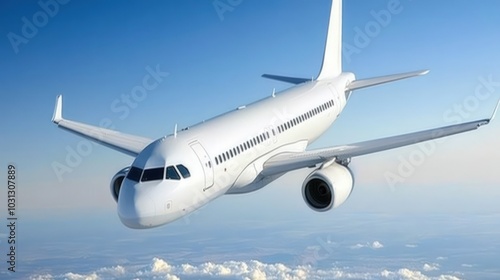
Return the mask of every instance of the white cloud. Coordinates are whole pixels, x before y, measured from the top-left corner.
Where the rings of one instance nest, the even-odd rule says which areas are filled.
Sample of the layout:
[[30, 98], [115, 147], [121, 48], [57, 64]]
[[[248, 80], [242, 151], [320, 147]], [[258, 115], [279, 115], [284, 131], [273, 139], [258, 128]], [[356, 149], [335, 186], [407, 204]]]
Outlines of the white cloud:
[[172, 266], [163, 260], [155, 257], [151, 265], [151, 272], [154, 273], [170, 273], [172, 270]]
[[419, 246], [415, 244], [414, 244], [406, 244], [405, 247], [410, 248], [415, 248]]
[[439, 270], [439, 265], [437, 264], [431, 264], [425, 263], [423, 266], [423, 270], [426, 271], [434, 271]]
[[30, 280], [52, 280], [55, 278], [52, 275], [48, 274], [42, 274], [40, 275], [35, 275], [31, 277], [30, 276]]
[[74, 280], [98, 280], [99, 278], [99, 276], [94, 272], [88, 275], [82, 275], [69, 272], [64, 275], [65, 279]]
[[384, 247], [384, 245], [378, 241], [374, 241], [371, 246], [372, 249], [379, 249]]
[[[327, 269], [317, 269], [310, 266], [290, 266], [280, 263], [269, 264], [254, 260], [248, 261], [227, 261], [220, 263], [207, 262], [199, 264], [187, 264], [174, 265], [160, 258], [153, 258], [149, 265], [141, 266], [118, 266], [98, 268], [87, 274], [81, 274], [69, 272], [54, 276], [49, 274], [31, 275], [30, 280], [60, 280], [64, 279], [73, 280], [123, 279], [157, 279], [178, 280], [186, 277], [198, 279], [215, 279], [228, 277], [232, 279], [253, 280], [265, 280], [269, 279], [284, 280], [307, 280], [334, 279], [378, 279], [427, 280], [460, 280], [454, 275], [442, 275], [435, 277], [424, 275], [428, 271], [432, 271], [438, 268], [438, 264], [424, 264], [423, 271], [414, 270], [407, 268], [391, 271], [386, 269], [382, 270], [371, 270], [367, 272], [355, 268], [345, 267], [340, 268], [334, 267]], [[362, 247], [376, 248], [382, 246], [380, 242], [374, 242]]]
[[402, 277], [404, 277], [401, 279], [408, 280], [429, 280], [430, 278], [426, 276], [419, 271], [416, 271], [405, 268], [401, 269], [400, 269], [397, 274]]
[[352, 249], [370, 248], [375, 250], [376, 249], [380, 249], [384, 247], [384, 246], [381, 242], [377, 241], [372, 242], [374, 243], [367, 243], [363, 244], [359, 243], [350, 247]]
[[358, 244], [351, 246], [351, 249], [358, 249], [366, 247], [366, 244], [362, 244], [358, 243]]
[[440, 280], [459, 280], [461, 279], [455, 276], [449, 275], [442, 275], [437, 278], [435, 279]]
[[124, 267], [119, 265], [118, 266], [110, 267], [105, 267], [98, 270], [99, 275], [100, 274], [102, 273], [112, 275], [115, 277], [119, 277], [125, 275], [126, 271]]

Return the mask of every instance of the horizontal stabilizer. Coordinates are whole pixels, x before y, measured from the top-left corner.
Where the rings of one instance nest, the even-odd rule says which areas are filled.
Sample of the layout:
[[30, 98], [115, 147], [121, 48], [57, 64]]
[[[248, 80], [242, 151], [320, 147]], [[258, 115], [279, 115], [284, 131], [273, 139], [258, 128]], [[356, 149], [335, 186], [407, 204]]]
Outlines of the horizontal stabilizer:
[[419, 76], [427, 74], [430, 70], [420, 70], [422, 71], [417, 71], [405, 73], [397, 74], [366, 79], [358, 80], [353, 81], [347, 86], [346, 91], [351, 91], [368, 87], [382, 84], [400, 80], [413, 77]]
[[313, 80], [311, 79], [302, 78], [292, 77], [282, 76], [267, 74], [263, 74], [262, 77], [266, 78], [280, 81], [293, 84], [299, 84]]

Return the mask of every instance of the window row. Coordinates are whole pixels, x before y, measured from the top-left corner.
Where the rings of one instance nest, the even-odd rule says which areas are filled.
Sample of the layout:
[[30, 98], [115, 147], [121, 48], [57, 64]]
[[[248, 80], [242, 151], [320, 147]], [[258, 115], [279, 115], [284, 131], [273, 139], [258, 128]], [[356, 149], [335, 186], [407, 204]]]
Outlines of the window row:
[[126, 178], [136, 182], [142, 181], [141, 182], [167, 179], [168, 180], [180, 180], [182, 176], [182, 178], [188, 178], [191, 176], [189, 171], [184, 165], [180, 164], [181, 165], [172, 166], [147, 169], [144, 170], [140, 168], [132, 166], [129, 171]]
[[335, 101], [331, 100], [327, 102], [291, 120], [278, 126], [277, 129], [278, 129], [278, 133], [281, 133], [303, 122], [324, 111], [334, 106], [334, 102]]
[[[217, 165], [222, 163], [232, 158], [261, 143], [271, 138], [269, 131], [267, 131], [249, 140], [244, 142], [237, 146], [219, 155], [215, 158], [215, 161]], [[274, 136], [275, 134], [274, 129], [272, 132]]]
[[[269, 131], [263, 133], [215, 157], [215, 161], [217, 165], [218, 165], [261, 143], [265, 141], [271, 137]], [[334, 106], [334, 102], [335, 101], [331, 100], [327, 102], [287, 122], [282, 124], [277, 127], [278, 133], [281, 133], [293, 127]], [[272, 131], [273, 136], [277, 135], [273, 128]]]

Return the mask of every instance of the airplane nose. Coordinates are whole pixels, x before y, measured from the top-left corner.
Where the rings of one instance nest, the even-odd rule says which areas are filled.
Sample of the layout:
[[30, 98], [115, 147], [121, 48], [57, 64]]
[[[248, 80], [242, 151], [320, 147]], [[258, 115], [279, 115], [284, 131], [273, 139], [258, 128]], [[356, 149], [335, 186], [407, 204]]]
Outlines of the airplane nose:
[[158, 226], [154, 201], [147, 192], [148, 186], [142, 186], [125, 181], [121, 188], [118, 201], [118, 214], [121, 221], [127, 227], [135, 229], [143, 229]]

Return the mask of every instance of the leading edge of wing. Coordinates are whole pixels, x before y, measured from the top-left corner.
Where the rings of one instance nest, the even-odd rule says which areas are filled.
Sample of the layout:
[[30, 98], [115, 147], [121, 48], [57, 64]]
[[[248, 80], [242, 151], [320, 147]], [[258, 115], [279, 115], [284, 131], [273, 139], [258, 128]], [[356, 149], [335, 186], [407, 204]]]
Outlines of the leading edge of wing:
[[[437, 128], [400, 135], [344, 145], [295, 153], [285, 153], [274, 156], [264, 163], [263, 175], [272, 175], [307, 167], [313, 167], [328, 160], [335, 159], [340, 161], [349, 158], [378, 152], [436, 139], [452, 135], [474, 130], [489, 123], [493, 119], [494, 113], [491, 118]], [[496, 112], [500, 104], [500, 100], [499, 102], [494, 112]]]
[[62, 115], [62, 95], [58, 95], [56, 100], [56, 104], [52, 120], [56, 124], [61, 128], [69, 131], [80, 136], [96, 142], [100, 144], [131, 156], [137, 156], [147, 145], [153, 141], [153, 140], [143, 137], [122, 133], [117, 131], [94, 126], [74, 121], [64, 119]]

